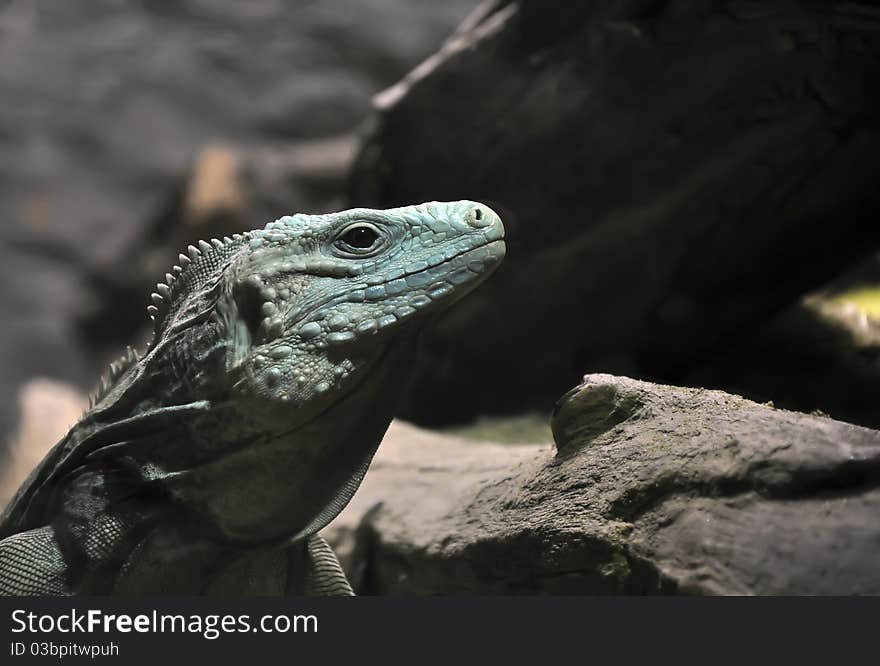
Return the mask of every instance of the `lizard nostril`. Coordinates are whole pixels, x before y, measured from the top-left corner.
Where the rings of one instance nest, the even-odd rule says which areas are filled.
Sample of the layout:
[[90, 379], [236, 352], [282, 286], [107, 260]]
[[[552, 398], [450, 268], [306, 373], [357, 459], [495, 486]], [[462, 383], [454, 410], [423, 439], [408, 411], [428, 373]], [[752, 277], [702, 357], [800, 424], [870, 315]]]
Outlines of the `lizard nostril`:
[[492, 223], [492, 216], [489, 210], [481, 206], [475, 206], [467, 213], [467, 222], [471, 227], [478, 228], [482, 228]]

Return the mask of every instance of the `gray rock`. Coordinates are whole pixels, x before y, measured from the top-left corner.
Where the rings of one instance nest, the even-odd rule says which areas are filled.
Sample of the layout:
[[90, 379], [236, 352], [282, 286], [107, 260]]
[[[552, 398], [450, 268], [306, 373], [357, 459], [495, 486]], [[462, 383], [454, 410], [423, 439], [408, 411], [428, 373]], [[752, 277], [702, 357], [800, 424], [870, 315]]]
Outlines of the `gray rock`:
[[[431, 198], [479, 197], [501, 212], [510, 234], [508, 259], [490, 285], [449, 316], [426, 339], [428, 352], [403, 415], [420, 423], [472, 416], [488, 409], [501, 413], [545, 408], [587, 368], [676, 382], [789, 304], [875, 249], [880, 239], [876, 177], [880, 140], [875, 119], [880, 115], [880, 36], [875, 5], [869, 2], [588, 2], [556, 3], [518, 0], [486, 3], [439, 52], [379, 98], [377, 123], [362, 151], [353, 180], [352, 203], [382, 206]], [[807, 410], [824, 406], [808, 400], [799, 405]]]
[[880, 522], [880, 432], [816, 416], [780, 410], [717, 391], [671, 387], [607, 375], [587, 375], [584, 383], [563, 397], [551, 422], [558, 451], [547, 445], [493, 445], [450, 438], [399, 425], [391, 430], [355, 499], [326, 533], [344, 554], [344, 564], [363, 594], [584, 594], [657, 593], [686, 594], [880, 594]]

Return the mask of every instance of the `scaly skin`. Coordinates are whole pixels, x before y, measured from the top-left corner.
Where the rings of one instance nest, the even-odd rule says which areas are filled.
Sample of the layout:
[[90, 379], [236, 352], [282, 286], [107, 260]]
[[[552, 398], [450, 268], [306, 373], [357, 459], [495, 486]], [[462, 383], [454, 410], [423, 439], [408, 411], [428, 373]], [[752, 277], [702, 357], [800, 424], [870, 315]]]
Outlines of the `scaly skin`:
[[325, 215], [284, 217], [260, 230], [191, 248], [153, 296], [154, 337], [144, 355], [131, 354], [114, 366], [94, 405], [34, 471], [0, 518], [0, 594], [351, 594], [351, 590], [331, 550], [317, 534], [351, 500], [388, 425], [412, 364], [418, 332], [428, 320], [487, 278], [504, 256], [503, 226], [497, 215], [484, 205], [463, 201], [378, 210], [356, 209]]

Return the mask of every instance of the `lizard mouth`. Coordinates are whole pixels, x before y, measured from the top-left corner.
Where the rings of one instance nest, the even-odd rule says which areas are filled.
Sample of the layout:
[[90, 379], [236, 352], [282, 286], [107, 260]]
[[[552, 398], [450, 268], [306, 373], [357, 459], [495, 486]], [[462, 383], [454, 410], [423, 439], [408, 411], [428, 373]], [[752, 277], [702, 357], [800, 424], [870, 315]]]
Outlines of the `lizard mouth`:
[[429, 286], [425, 293], [433, 300], [437, 300], [454, 292], [460, 297], [469, 292], [497, 268], [505, 254], [506, 246], [503, 238], [484, 243], [460, 252], [429, 268], [413, 273], [413, 275], [424, 275], [432, 271], [444, 273], [436, 281]]
[[[330, 346], [348, 342], [363, 334], [373, 334], [400, 321], [412, 318], [418, 311], [431, 311], [442, 299], [448, 305], [468, 293], [494, 271], [504, 257], [506, 248], [503, 237], [478, 244], [463, 250], [434, 255], [431, 259], [412, 262], [409, 272], [355, 289], [314, 304], [307, 310], [293, 314], [288, 310], [286, 320], [296, 319], [296, 323], [291, 330], [303, 340], [309, 340], [325, 333], [320, 323], [323, 313], [333, 310], [335, 306], [347, 303], [357, 306], [376, 304], [377, 309], [393, 303], [391, 311], [362, 318], [355, 326], [344, 330], [327, 332], [326, 341]], [[268, 337], [260, 342], [269, 342]]]
[[[435, 278], [428, 282], [430, 288], [440, 283], [445, 282], [455, 286], [489, 274], [503, 259], [505, 251], [505, 244], [503, 239], [482, 243], [431, 262], [417, 262], [413, 265], [427, 264], [425, 267], [410, 271], [403, 278], [389, 279], [375, 285], [385, 289], [385, 295], [395, 295], [394, 291], [389, 294], [388, 286], [403, 279], [407, 290], [414, 290], [423, 286], [420, 282], [420, 276], [430, 276]], [[357, 292], [349, 292], [349, 297]], [[450, 265], [457, 265], [453, 268], [449, 269]], [[383, 300], [381, 297], [373, 300]]]

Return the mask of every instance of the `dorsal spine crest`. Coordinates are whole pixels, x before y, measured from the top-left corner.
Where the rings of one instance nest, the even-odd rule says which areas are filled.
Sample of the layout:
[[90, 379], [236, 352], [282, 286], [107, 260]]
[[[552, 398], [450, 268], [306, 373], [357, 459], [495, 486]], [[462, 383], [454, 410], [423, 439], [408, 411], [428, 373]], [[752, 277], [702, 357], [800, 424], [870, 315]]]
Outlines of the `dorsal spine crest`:
[[147, 308], [148, 314], [153, 323], [153, 339], [151, 344], [155, 341], [166, 322], [173, 305], [178, 297], [186, 291], [192, 281], [190, 277], [198, 270], [204, 260], [215, 252], [220, 252], [251, 237], [254, 232], [246, 232], [242, 234], [235, 234], [231, 237], [227, 236], [222, 240], [213, 238], [209, 241], [200, 240], [194, 245], [189, 245], [186, 254], [180, 254], [178, 258], [179, 263], [172, 268], [172, 272], [166, 273], [164, 282], [157, 283], [155, 292], [150, 295], [151, 303]]
[[111, 363], [100, 380], [97, 388], [90, 396], [88, 410], [92, 409], [102, 398], [106, 396], [119, 378], [132, 366], [140, 360], [140, 356], [136, 349], [127, 346], [125, 352], [117, 359]]

